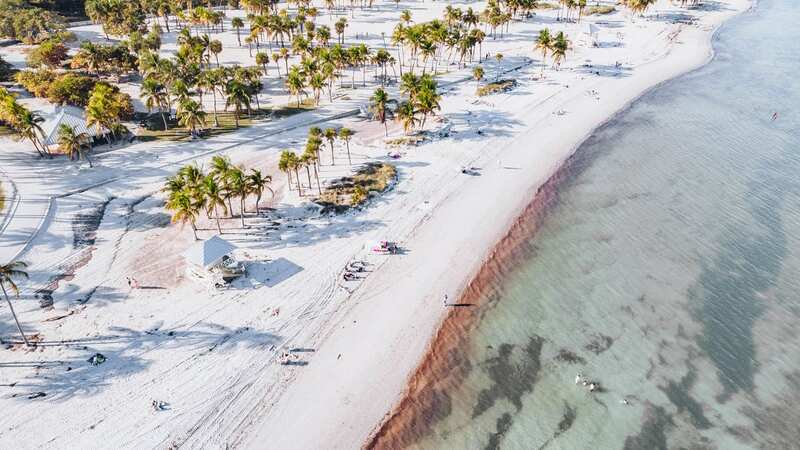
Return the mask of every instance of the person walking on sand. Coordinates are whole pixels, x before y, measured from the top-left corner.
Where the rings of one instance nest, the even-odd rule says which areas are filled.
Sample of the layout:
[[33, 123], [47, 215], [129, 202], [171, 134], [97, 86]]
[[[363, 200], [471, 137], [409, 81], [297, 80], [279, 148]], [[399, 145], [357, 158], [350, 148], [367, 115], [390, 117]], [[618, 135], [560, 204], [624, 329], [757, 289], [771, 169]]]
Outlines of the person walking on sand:
[[443, 306], [445, 307], [449, 306], [448, 301], [448, 296], [449, 295], [445, 294], [443, 300]]
[[130, 277], [126, 277], [126, 280], [129, 287], [129, 290], [132, 286], [132, 282]]

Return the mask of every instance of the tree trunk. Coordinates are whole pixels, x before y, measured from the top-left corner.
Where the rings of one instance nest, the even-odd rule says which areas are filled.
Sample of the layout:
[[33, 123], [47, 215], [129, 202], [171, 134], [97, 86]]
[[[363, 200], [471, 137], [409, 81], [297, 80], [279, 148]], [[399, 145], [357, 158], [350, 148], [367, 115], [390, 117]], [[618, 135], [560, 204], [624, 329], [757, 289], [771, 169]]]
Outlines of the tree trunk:
[[194, 237], [195, 240], [199, 240], [197, 233], [197, 228], [193, 220], [190, 223], [193, 231]]
[[1, 281], [0, 283], [0, 288], [1, 288], [5, 298], [13, 317], [19, 332], [23, 340], [26, 347], [30, 347], [30, 344], [25, 335], [18, 320], [17, 316], [14, 310], [12, 303], [11, 303], [4, 285]]
[[222, 232], [219, 218], [219, 214], [217, 206], [215, 204], [214, 209], [215, 217], [218, 230], [218, 231], [221, 236]]
[[242, 228], [245, 228], [244, 215], [245, 217], [245, 207], [244, 196], [243, 194], [240, 198], [240, 209], [241, 215], [240, 213], [241, 224]]

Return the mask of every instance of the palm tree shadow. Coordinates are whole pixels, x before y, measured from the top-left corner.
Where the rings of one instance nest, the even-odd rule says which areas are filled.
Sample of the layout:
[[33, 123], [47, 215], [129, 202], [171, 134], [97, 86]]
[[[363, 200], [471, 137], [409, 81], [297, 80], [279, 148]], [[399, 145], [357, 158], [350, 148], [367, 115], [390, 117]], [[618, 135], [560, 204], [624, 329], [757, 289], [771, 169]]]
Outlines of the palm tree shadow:
[[[232, 329], [218, 324], [205, 324], [202, 328], [189, 330], [158, 330], [142, 331], [119, 327], [109, 328], [110, 334], [96, 337], [63, 341], [43, 341], [36, 345], [43, 347], [62, 347], [70, 350], [70, 357], [57, 361], [42, 361], [37, 363], [38, 371], [15, 383], [13, 399], [26, 400], [31, 393], [45, 393], [40, 398], [48, 401], [62, 402], [77, 396], [90, 396], [98, 394], [110, 386], [118, 379], [124, 379], [148, 369], [153, 358], [146, 356], [149, 351], [192, 348], [194, 359], [213, 352], [224, 351], [243, 346], [250, 348], [269, 348], [279, 342], [280, 337], [274, 334], [256, 331], [247, 327]], [[105, 358], [104, 362], [94, 365], [89, 361], [92, 356], [99, 353]], [[18, 366], [25, 363], [6, 362], [3, 366]]]

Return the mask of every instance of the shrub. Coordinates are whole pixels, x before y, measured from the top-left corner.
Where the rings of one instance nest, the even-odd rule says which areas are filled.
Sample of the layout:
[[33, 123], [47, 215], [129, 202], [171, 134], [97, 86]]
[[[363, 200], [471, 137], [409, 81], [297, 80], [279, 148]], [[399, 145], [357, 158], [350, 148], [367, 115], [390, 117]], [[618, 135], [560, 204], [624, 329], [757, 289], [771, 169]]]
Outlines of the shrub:
[[85, 107], [88, 102], [89, 96], [96, 83], [96, 79], [86, 76], [72, 73], [68, 73], [59, 77], [51, 83], [47, 91], [48, 100], [53, 103], [62, 104], [67, 104], [76, 106]]
[[63, 19], [59, 16], [43, 9], [39, 8], [26, 8], [0, 3], [0, 36], [14, 39], [18, 39], [28, 44], [32, 44], [40, 42], [57, 33], [61, 32], [64, 28]]
[[500, 92], [505, 92], [511, 90], [516, 84], [516, 80], [499, 80], [501, 81], [492, 82], [478, 88], [476, 92], [478, 96], [484, 96], [489, 95]]
[[588, 15], [598, 15], [609, 14], [615, 11], [617, 9], [612, 5], [600, 5], [596, 6], [588, 7]]
[[43, 42], [29, 53], [26, 59], [27, 64], [31, 67], [36, 68], [43, 66], [50, 68], [56, 68], [62, 66], [68, 55], [68, 48], [61, 43], [54, 40], [48, 40]]
[[56, 79], [56, 75], [53, 71], [45, 69], [35, 70], [24, 70], [17, 73], [15, 77], [17, 82], [19, 83], [27, 90], [37, 97], [46, 97], [50, 84]]

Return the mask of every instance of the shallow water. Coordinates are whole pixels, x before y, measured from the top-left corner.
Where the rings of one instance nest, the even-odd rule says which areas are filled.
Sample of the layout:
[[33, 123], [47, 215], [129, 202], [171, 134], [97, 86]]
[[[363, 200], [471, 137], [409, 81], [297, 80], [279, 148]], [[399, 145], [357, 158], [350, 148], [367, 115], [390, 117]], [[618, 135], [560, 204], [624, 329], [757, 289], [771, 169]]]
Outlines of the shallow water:
[[[537, 232], [514, 250], [525, 258], [506, 268], [468, 341], [469, 374], [454, 387], [443, 393], [444, 405], [412, 447], [417, 449], [656, 448], [800, 448], [800, 341], [795, 328], [800, 313], [800, 145], [800, 26], [800, 9], [796, 2], [770, 0], [724, 26], [715, 40], [716, 57], [707, 67], [657, 88], [588, 139], [568, 165], [568, 175]], [[602, 383], [602, 392], [593, 394], [573, 382], [578, 372]]]

